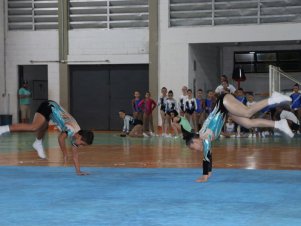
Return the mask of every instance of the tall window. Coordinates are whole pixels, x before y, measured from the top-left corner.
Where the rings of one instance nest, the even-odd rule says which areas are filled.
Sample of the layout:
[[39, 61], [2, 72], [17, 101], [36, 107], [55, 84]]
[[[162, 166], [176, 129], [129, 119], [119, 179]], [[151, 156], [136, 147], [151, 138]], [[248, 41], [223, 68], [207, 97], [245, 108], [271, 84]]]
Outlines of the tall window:
[[265, 73], [269, 72], [269, 65], [273, 65], [279, 67], [286, 72], [301, 72], [301, 50], [285, 50], [281, 51], [260, 51], [238, 52], [234, 52], [234, 68], [240, 66], [243, 68], [246, 73]]

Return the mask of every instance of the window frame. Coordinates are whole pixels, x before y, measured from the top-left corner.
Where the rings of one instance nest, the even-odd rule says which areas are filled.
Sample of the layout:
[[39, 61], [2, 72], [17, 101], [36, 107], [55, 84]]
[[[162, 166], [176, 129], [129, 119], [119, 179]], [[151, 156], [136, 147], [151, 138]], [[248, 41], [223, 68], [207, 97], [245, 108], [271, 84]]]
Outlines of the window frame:
[[[244, 69], [245, 73], [268, 73], [269, 71], [268, 67], [269, 65], [273, 65], [279, 67], [285, 72], [301, 72], [301, 49], [297, 49], [299, 50], [281, 50], [249, 51], [234, 51], [233, 57], [234, 59], [234, 68], [240, 66]], [[239, 61], [236, 59], [236, 55], [239, 54], [249, 54], [251, 53], [255, 54], [254, 55], [254, 61]], [[298, 56], [299, 54], [299, 58], [291, 60], [290, 59], [284, 60], [286, 59], [280, 59], [279, 54], [282, 54], [280, 53], [284, 53], [288, 54], [293, 53], [297, 53]], [[275, 54], [276, 56], [275, 60], [259, 60], [258, 58], [258, 54], [268, 54], [266, 53]], [[288, 68], [283, 67], [286, 63], [288, 67]], [[292, 65], [296, 65], [295, 67]], [[251, 70], [247, 69], [251, 68]], [[288, 65], [291, 64], [291, 66]]]

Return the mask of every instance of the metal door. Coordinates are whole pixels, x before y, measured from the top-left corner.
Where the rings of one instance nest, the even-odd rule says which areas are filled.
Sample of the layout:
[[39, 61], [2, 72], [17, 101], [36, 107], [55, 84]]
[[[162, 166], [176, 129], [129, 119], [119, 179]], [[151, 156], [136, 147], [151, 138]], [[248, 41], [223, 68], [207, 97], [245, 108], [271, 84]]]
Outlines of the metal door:
[[82, 128], [101, 130], [121, 130], [122, 126], [122, 122], [118, 115], [119, 110], [125, 110], [128, 114], [132, 114], [131, 105], [131, 101], [133, 97], [133, 93], [137, 90], [141, 92], [141, 96], [143, 97], [148, 88], [148, 65], [120, 65], [100, 66], [82, 65], [80, 66], [71, 66], [70, 69], [71, 91], [71, 112]]
[[132, 101], [133, 97], [135, 91], [139, 91], [142, 99], [144, 97], [145, 93], [148, 89], [148, 65], [118, 65], [111, 68], [110, 73], [110, 109], [111, 113], [110, 122], [110, 130], [120, 130], [122, 125], [118, 116], [118, 110], [125, 110], [127, 114], [132, 114], [131, 99]]
[[102, 68], [98, 66], [73, 66], [70, 68], [71, 84], [71, 99], [70, 103], [71, 107], [71, 112], [79, 124], [83, 129], [87, 129], [108, 130], [109, 128], [109, 97], [108, 99], [109, 91], [109, 72], [107, 68]]

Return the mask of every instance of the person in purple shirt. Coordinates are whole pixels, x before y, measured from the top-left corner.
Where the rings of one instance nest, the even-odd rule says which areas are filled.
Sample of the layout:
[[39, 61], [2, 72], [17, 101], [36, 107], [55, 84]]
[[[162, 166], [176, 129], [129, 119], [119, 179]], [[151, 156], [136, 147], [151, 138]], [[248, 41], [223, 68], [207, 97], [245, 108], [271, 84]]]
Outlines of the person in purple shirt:
[[140, 92], [139, 91], [135, 91], [134, 94], [134, 99], [132, 99], [131, 103], [132, 107], [133, 115], [134, 118], [139, 120], [143, 120], [143, 113], [142, 109], [137, 105], [139, 104], [141, 100], [140, 96]]

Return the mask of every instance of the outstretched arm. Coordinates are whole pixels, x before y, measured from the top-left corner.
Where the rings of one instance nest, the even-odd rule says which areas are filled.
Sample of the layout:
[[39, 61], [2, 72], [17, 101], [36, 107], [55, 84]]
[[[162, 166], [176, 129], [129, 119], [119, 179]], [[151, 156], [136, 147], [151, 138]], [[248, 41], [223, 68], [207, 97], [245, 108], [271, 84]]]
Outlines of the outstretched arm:
[[[61, 132], [58, 138], [58, 139], [61, 150], [63, 152], [64, 160], [64, 165], [66, 165], [68, 160], [68, 154], [66, 145], [65, 141], [68, 136], [65, 132]], [[76, 171], [77, 174], [80, 175], [86, 175], [89, 173], [81, 172], [80, 170], [80, 166], [78, 158], [78, 153], [77, 148], [76, 146], [72, 146], [72, 151], [73, 161]]]
[[78, 156], [78, 150], [76, 149], [79, 149], [75, 146], [72, 146], [72, 149], [73, 161], [76, 171], [77, 175], [81, 175], [80, 176], [84, 175], [88, 175], [90, 173], [83, 172], [80, 170], [80, 166]]
[[58, 135], [58, 140], [60, 148], [63, 153], [64, 163], [65, 167], [67, 164], [68, 158], [68, 154], [66, 146], [65, 141], [67, 137], [67, 134], [65, 132], [61, 132], [59, 136]]

